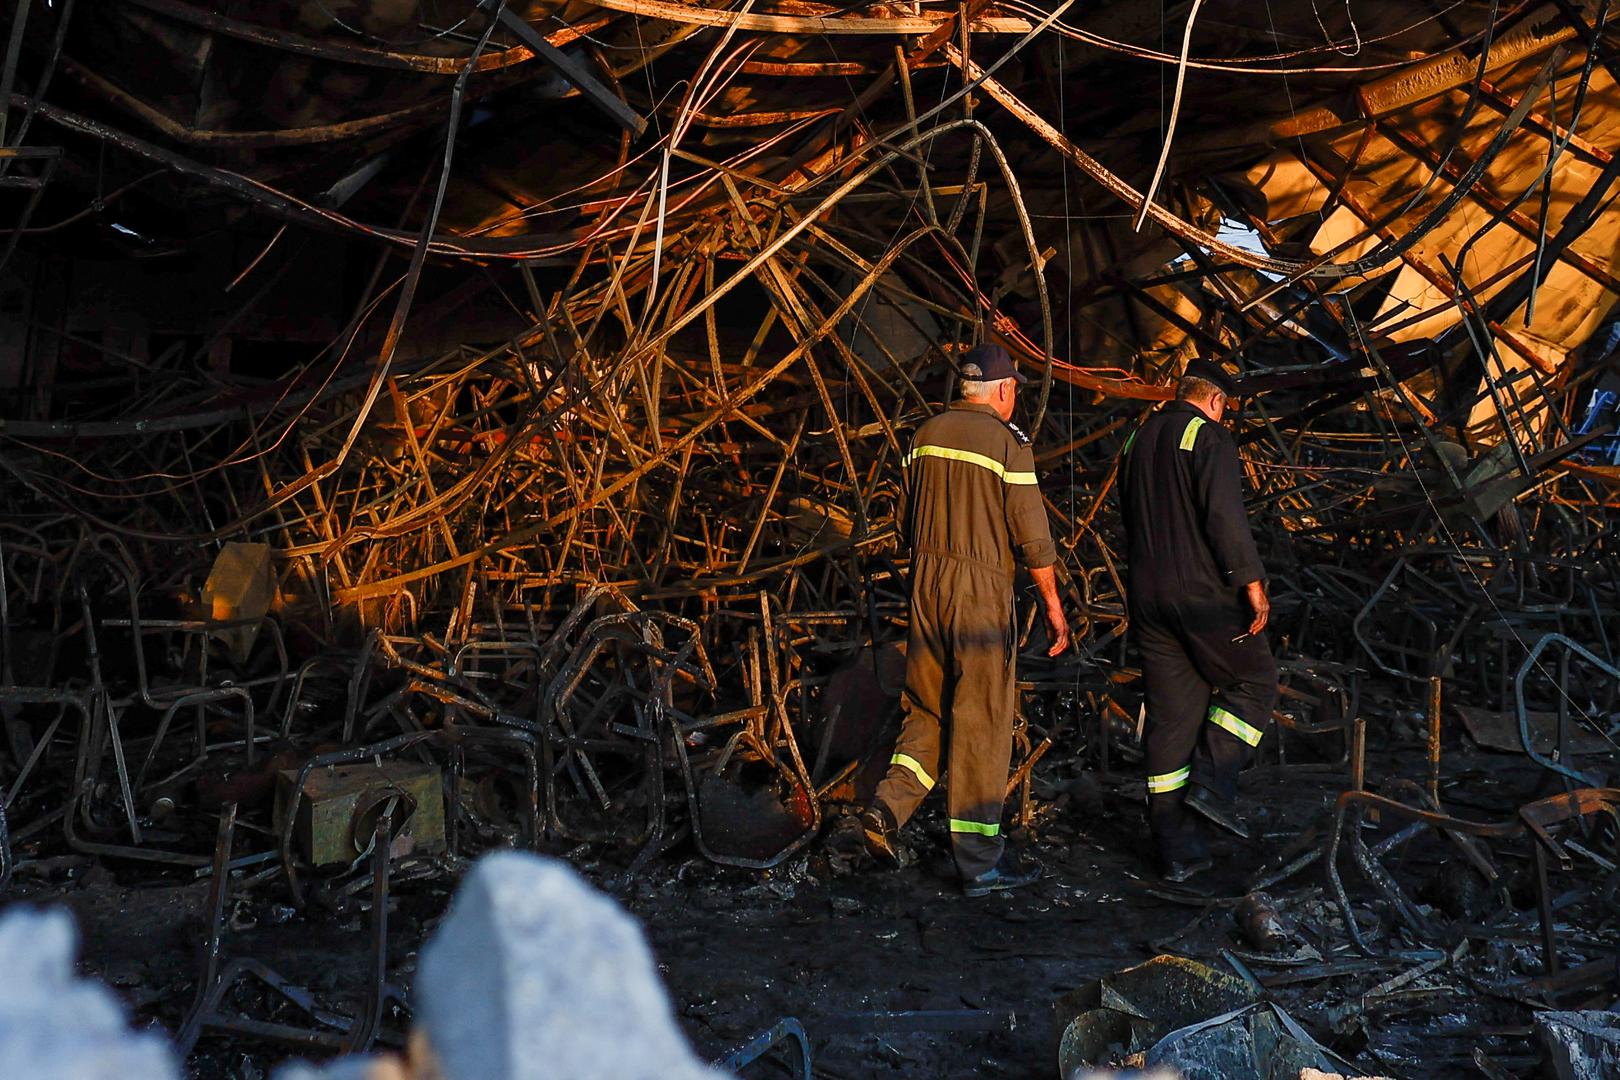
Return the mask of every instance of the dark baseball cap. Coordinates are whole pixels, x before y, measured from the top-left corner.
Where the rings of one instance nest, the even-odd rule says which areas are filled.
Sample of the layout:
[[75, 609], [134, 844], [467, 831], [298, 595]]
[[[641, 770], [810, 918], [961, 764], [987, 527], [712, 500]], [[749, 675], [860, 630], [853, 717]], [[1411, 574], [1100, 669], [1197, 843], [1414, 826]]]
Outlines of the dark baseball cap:
[[1184, 372], [1184, 377], [1196, 378], [1213, 384], [1230, 399], [1240, 396], [1240, 384], [1220, 366], [1209, 360], [1200, 357], [1189, 361]]
[[987, 382], [993, 382], [1009, 378], [1015, 379], [1018, 384], [1028, 383], [1028, 378], [1018, 371], [1008, 352], [998, 344], [988, 343], [976, 346], [963, 355], [958, 367], [958, 372], [963, 379]]

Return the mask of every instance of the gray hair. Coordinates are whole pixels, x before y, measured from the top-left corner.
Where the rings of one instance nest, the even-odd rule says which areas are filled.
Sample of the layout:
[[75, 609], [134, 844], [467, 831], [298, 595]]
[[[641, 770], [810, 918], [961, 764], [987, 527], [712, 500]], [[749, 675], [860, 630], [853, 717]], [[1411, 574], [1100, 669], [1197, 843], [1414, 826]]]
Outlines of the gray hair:
[[994, 392], [996, 387], [1004, 383], [1011, 383], [1015, 381], [1012, 377], [996, 380], [986, 380], [963, 379], [960, 383], [960, 391], [963, 399], [971, 401], [980, 401], [987, 400]]
[[1205, 400], [1212, 396], [1218, 395], [1224, 398], [1226, 393], [1213, 382], [1194, 376], [1184, 376], [1178, 382], [1176, 394], [1177, 399], [1183, 401]]

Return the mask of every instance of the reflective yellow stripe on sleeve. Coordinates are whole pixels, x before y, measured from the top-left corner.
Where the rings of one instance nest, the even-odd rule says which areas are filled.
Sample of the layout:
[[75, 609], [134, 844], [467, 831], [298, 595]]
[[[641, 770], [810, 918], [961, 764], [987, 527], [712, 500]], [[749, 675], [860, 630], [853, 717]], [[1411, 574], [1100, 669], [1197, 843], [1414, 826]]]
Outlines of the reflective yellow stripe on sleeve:
[[1150, 794], [1163, 794], [1175, 791], [1187, 785], [1190, 775], [1190, 766], [1168, 773], [1147, 776], [1147, 789]]
[[956, 819], [950, 819], [949, 824], [951, 833], [970, 833], [990, 837], [999, 836], [1001, 829], [1000, 823], [988, 824], [966, 820]]
[[910, 756], [902, 753], [895, 753], [891, 758], [891, 765], [899, 765], [911, 772], [924, 788], [931, 790], [936, 782], [921, 765], [920, 763]]
[[986, 455], [954, 448], [934, 445], [922, 445], [915, 447], [902, 461], [902, 468], [909, 467], [917, 458], [930, 457], [967, 463], [989, 470], [1009, 485], [1035, 485], [1037, 481], [1034, 472], [1009, 472], [1001, 463]]
[[1179, 442], [1179, 449], [1183, 451], [1193, 451], [1197, 435], [1202, 426], [1207, 422], [1203, 417], [1193, 417], [1189, 421]]
[[1263, 731], [1249, 724], [1235, 715], [1215, 705], [1210, 709], [1207, 718], [1210, 722], [1234, 735], [1251, 747], [1258, 746], [1263, 737]]

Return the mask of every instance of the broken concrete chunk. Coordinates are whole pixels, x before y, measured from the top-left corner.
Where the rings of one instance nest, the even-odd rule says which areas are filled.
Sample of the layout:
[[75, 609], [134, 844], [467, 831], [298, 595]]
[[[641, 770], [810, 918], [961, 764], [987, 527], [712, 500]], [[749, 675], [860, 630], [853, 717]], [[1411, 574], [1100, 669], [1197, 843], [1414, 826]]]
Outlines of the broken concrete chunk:
[[699, 1063], [676, 1026], [667, 996], [639, 926], [608, 898], [594, 891], [564, 862], [516, 852], [500, 852], [483, 858], [465, 879], [446, 918], [423, 951], [417, 983], [418, 1020], [442, 1065], [444, 1080], [520, 1080], [587, 1076], [599, 1080], [712, 1080], [723, 1075]]
[[0, 1076], [44, 1080], [167, 1080], [180, 1076], [168, 1041], [157, 1033], [137, 1033], [128, 1029], [122, 1005], [111, 991], [93, 981], [76, 978], [74, 970], [76, 931], [71, 917], [63, 910], [40, 911], [16, 908], [0, 919], [0, 972], [4, 972], [4, 990], [0, 992]]
[[1145, 1066], [1174, 1068], [1185, 1080], [1226, 1080], [1233, 1077], [1250, 1077], [1259, 1080], [1295, 1080], [1309, 1070], [1341, 1069], [1345, 1064], [1325, 1050], [1281, 1008], [1268, 1002], [1225, 1013], [1182, 1028], [1165, 1036], [1143, 1056]]
[[1144, 963], [1087, 984], [1061, 998], [1055, 1006], [1054, 1029], [1059, 1035], [1058, 1057], [1060, 1075], [1064, 1076], [1144, 1050], [1167, 1033], [1205, 1017], [1249, 1005], [1258, 999], [1254, 991], [1240, 979], [1184, 958], [1163, 954]]
[[1535, 1018], [1537, 1032], [1547, 1053], [1549, 1069], [1558, 1080], [1604, 1080], [1620, 1075], [1620, 1013], [1609, 1011], [1550, 1011], [1539, 1013]]
[[354, 1057], [345, 1058], [323, 1065], [316, 1065], [305, 1062], [295, 1062], [278, 1068], [274, 1074], [275, 1080], [414, 1080], [395, 1060], [386, 1058]]

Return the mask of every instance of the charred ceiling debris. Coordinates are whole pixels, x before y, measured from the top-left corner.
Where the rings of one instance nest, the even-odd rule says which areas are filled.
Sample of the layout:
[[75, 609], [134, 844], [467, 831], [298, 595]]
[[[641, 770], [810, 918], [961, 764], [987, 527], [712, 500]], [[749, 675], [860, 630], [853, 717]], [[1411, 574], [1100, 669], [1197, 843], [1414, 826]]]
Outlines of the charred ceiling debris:
[[[3, 473], [0, 884], [28, 896], [85, 855], [152, 881], [207, 876], [206, 955], [173, 1022], [185, 1050], [211, 1030], [313, 1050], [364, 1049], [399, 1028], [388, 946], [390, 888], [451, 877], [466, 856], [505, 843], [607, 861], [627, 880], [694, 853], [721, 866], [802, 876], [827, 808], [868, 792], [894, 733], [906, 602], [893, 521], [900, 449], [946, 394], [952, 357], [987, 333], [1037, 381], [1028, 413], [1079, 649], [1050, 663], [1026, 619], [1012, 808], [1036, 844], [1063, 838], [1065, 806], [1117, 806], [1128, 839], [1139, 799], [1138, 702], [1112, 496], [1120, 445], [1192, 355], [1217, 357], [1261, 393], [1238, 420], [1253, 516], [1271, 574], [1284, 689], [1261, 767], [1270, 790], [1304, 793], [1241, 853], [1225, 899], [1141, 886], [1136, 901], [1199, 907], [1196, 922], [1157, 944], [1228, 964], [1368, 1069], [1421, 1069], [1412, 1012], [1464, 1016], [1448, 1055], [1492, 1077], [1534, 1067], [1528, 1009], [1614, 1003], [1620, 705], [1620, 565], [1613, 514], [1619, 477], [1619, 16], [1608, 0], [1143, 4], [600, 0], [313, 0], [309, 3], [19, 0], [5, 21], [0, 73], [0, 469]], [[367, 987], [338, 1007], [228, 947], [235, 904], [250, 894], [307, 913], [370, 909]], [[1126, 1007], [1098, 1051], [1143, 1050], [1169, 1028]]]

